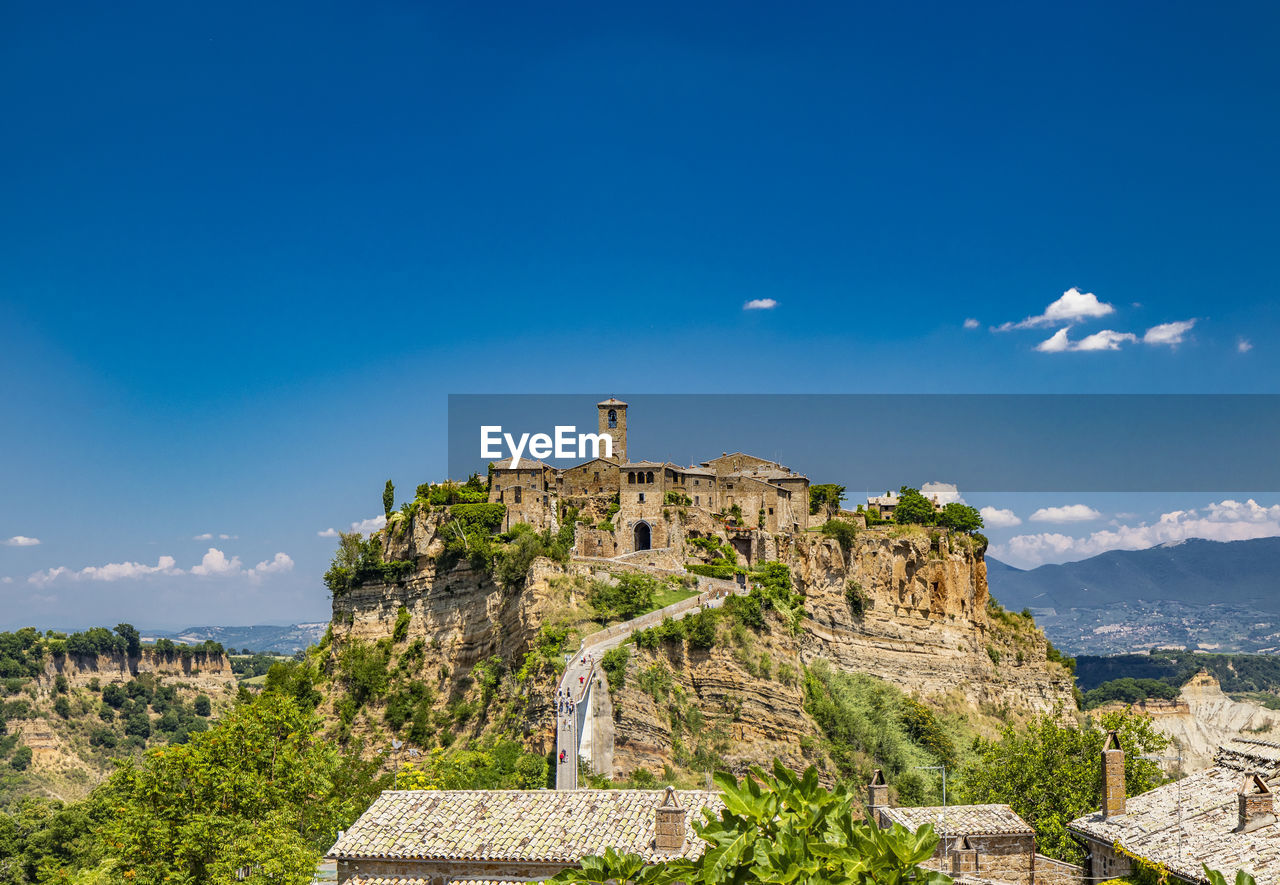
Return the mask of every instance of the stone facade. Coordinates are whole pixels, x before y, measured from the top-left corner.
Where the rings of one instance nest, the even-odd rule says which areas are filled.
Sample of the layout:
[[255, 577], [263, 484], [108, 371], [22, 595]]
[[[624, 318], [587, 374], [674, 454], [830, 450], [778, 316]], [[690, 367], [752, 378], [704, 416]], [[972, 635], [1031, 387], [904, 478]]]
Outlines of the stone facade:
[[540, 530], [557, 528], [562, 503], [578, 508], [581, 520], [575, 543], [576, 555], [609, 557], [657, 548], [681, 548], [686, 526], [704, 516], [722, 523], [735, 507], [740, 510], [743, 526], [771, 533], [802, 532], [809, 527], [809, 479], [776, 462], [743, 453], [726, 454], [687, 468], [670, 462], [627, 460], [627, 403], [612, 398], [597, 404], [599, 433], [612, 437], [613, 457], [599, 457], [561, 471], [529, 458], [492, 464], [489, 501], [506, 505], [504, 529], [523, 521]]

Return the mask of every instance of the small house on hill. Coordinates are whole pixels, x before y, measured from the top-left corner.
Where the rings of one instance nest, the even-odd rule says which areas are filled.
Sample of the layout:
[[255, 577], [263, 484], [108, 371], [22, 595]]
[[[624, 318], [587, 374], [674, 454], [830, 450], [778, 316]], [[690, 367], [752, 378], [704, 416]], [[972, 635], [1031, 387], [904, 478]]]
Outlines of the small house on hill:
[[1280, 780], [1280, 743], [1238, 738], [1219, 748], [1211, 767], [1129, 799], [1125, 797], [1123, 750], [1109, 742], [1103, 756], [1104, 808], [1072, 821], [1067, 829], [1088, 853], [1088, 871], [1095, 879], [1129, 875], [1135, 871], [1135, 858], [1165, 867], [1175, 879], [1188, 883], [1206, 883], [1202, 863], [1231, 877], [1240, 868], [1253, 874], [1259, 883], [1280, 881], [1280, 824], [1277, 819], [1273, 793]]
[[603, 854], [609, 846], [621, 853], [636, 853], [648, 861], [700, 856], [705, 847], [691, 826], [705, 808], [718, 815], [724, 805], [720, 793], [713, 791], [667, 790], [484, 791], [385, 791], [327, 853], [336, 862], [338, 884], [360, 885], [405, 881], [427, 885], [481, 885], [488, 882], [525, 882], [545, 879], [579, 862], [583, 856]]

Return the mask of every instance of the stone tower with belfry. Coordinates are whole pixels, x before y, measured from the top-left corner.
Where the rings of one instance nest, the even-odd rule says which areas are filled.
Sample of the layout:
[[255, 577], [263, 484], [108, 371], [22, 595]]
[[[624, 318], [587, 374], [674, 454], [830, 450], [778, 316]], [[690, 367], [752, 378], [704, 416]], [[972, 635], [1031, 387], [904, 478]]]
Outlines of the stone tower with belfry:
[[606, 400], [598, 403], [598, 434], [608, 434], [612, 439], [612, 460], [621, 463], [627, 463], [627, 403], [612, 397]]

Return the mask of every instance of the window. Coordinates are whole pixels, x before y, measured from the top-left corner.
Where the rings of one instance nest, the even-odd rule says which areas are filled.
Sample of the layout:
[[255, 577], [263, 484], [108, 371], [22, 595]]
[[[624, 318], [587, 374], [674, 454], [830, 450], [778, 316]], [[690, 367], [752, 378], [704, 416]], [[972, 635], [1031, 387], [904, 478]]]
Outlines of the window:
[[697, 479], [694, 479], [694, 481], [693, 483], [695, 487], [699, 485], [700, 483], [701, 482]]
[[599, 471], [595, 471], [594, 474], [594, 481], [598, 483], [600, 480], [600, 475]]
[[774, 508], [770, 507], [769, 509], [768, 507], [768, 514], [773, 516], [774, 512]]
[[518, 504], [521, 503], [522, 497], [522, 489], [520, 486], [516, 486], [514, 490], [514, 502]]
[[645, 482], [651, 484], [654, 482], [654, 475], [652, 471], [646, 473], [646, 478]]
[[694, 500], [695, 506], [700, 506], [700, 497], [695, 495]]
[[645, 501], [645, 493], [639, 493], [638, 498], [638, 503], [644, 503]]
[[628, 484], [634, 484], [636, 480], [636, 475], [634, 471], [628, 473]]
[[607, 423], [609, 428], [613, 429], [617, 427], [617, 410], [609, 409], [607, 416]]

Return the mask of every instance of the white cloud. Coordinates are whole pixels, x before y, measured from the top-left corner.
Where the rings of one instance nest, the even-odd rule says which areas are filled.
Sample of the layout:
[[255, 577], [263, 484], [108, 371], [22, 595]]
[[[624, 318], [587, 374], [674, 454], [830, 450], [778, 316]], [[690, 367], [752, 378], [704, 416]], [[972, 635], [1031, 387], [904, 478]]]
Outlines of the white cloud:
[[943, 505], [950, 503], [965, 503], [955, 484], [940, 482], [927, 482], [922, 485], [920, 490], [923, 495], [930, 498], [936, 497], [939, 503]]
[[1092, 351], [1111, 350], [1119, 350], [1122, 343], [1139, 341], [1137, 336], [1131, 333], [1124, 333], [1111, 330], [1103, 330], [1074, 342], [1068, 338], [1068, 328], [1064, 327], [1058, 330], [1054, 335], [1038, 344], [1035, 349], [1042, 352]]
[[1247, 353], [1253, 349], [1253, 344], [1248, 340], [1242, 337], [1237, 340], [1237, 351], [1240, 353]]
[[219, 534], [219, 538], [222, 540], [238, 539], [238, 535], [234, 535], [228, 534], [222, 533], [224, 534]]
[[328, 538], [334, 538], [339, 536], [339, 532], [331, 527], [317, 532], [317, 537]]
[[1154, 326], [1147, 330], [1143, 338], [1144, 343], [1155, 345], [1162, 345], [1173, 346], [1183, 343], [1185, 336], [1195, 325], [1198, 320], [1194, 319], [1165, 323]]
[[14, 579], [11, 577], [7, 576], [0, 579], [0, 583], [7, 584], [12, 584]]
[[294, 562], [288, 555], [281, 552], [276, 554], [271, 561], [264, 561], [257, 564], [252, 571], [257, 575], [286, 572], [293, 570]]
[[213, 536], [212, 533], [207, 532], [193, 536], [192, 540], [203, 541], [212, 540]]
[[1219, 541], [1230, 541], [1280, 536], [1280, 505], [1265, 507], [1250, 499], [1244, 502], [1227, 499], [1200, 509], [1179, 510], [1163, 514], [1152, 524], [1118, 525], [1079, 538], [1059, 533], [1045, 533], [1017, 536], [1000, 545], [992, 545], [992, 556], [1012, 564], [1027, 567], [1045, 563], [1081, 559], [1114, 549], [1140, 549], [1197, 538]]
[[1120, 343], [1136, 343], [1138, 339], [1133, 333], [1124, 333], [1111, 330], [1103, 330], [1081, 339], [1078, 343], [1073, 345], [1071, 349], [1078, 351], [1120, 350]]
[[3, 542], [7, 546], [22, 547], [39, 545], [41, 542], [38, 538], [24, 536], [20, 535], [16, 535]]
[[255, 579], [264, 575], [292, 571], [295, 562], [285, 553], [276, 553], [272, 560], [261, 562], [251, 569], [244, 568], [238, 556], [228, 557], [222, 550], [210, 547], [199, 563], [186, 570], [177, 567], [175, 559], [170, 556], [160, 556], [155, 566], [134, 562], [109, 563], [101, 566], [91, 566], [76, 570], [61, 566], [33, 573], [27, 581], [40, 587], [61, 580], [111, 581], [144, 578], [156, 575], [173, 576], [220, 577], [246, 576]]
[[1023, 521], [1010, 509], [1002, 509], [989, 506], [980, 509], [979, 513], [982, 517], [986, 527], [993, 528], [1006, 528], [1020, 525]]
[[743, 307], [744, 310], [771, 310], [777, 306], [777, 301], [771, 298], [764, 298], [762, 299], [753, 299], [746, 302]]
[[999, 332], [1056, 325], [1073, 325], [1083, 320], [1106, 316], [1114, 312], [1115, 308], [1111, 304], [1100, 302], [1093, 293], [1083, 293], [1073, 286], [1065, 292], [1061, 297], [1050, 304], [1041, 315], [1029, 317], [1017, 323], [1007, 322], [993, 329]]
[[963, 327], [966, 329], [977, 329], [980, 325], [979, 321], [975, 318], [968, 318], [964, 320]]
[[176, 565], [174, 558], [170, 556], [160, 556], [155, 566], [134, 562], [107, 563], [101, 566], [89, 566], [77, 571], [61, 566], [34, 573], [28, 578], [29, 584], [44, 585], [63, 578], [72, 580], [111, 581], [140, 578], [158, 574], [167, 575], [178, 575], [183, 573]]
[[1102, 514], [1093, 508], [1082, 504], [1055, 507], [1041, 508], [1032, 513], [1028, 520], [1035, 522], [1064, 523], [1090, 521], [1102, 518]]
[[387, 520], [385, 514], [380, 514], [375, 517], [352, 523], [349, 531], [364, 534], [379, 531], [386, 526]]
[[237, 573], [242, 570], [241, 562], [238, 557], [227, 558], [221, 550], [211, 547], [202, 558], [201, 563], [191, 568], [191, 574], [199, 576], [217, 576]]

